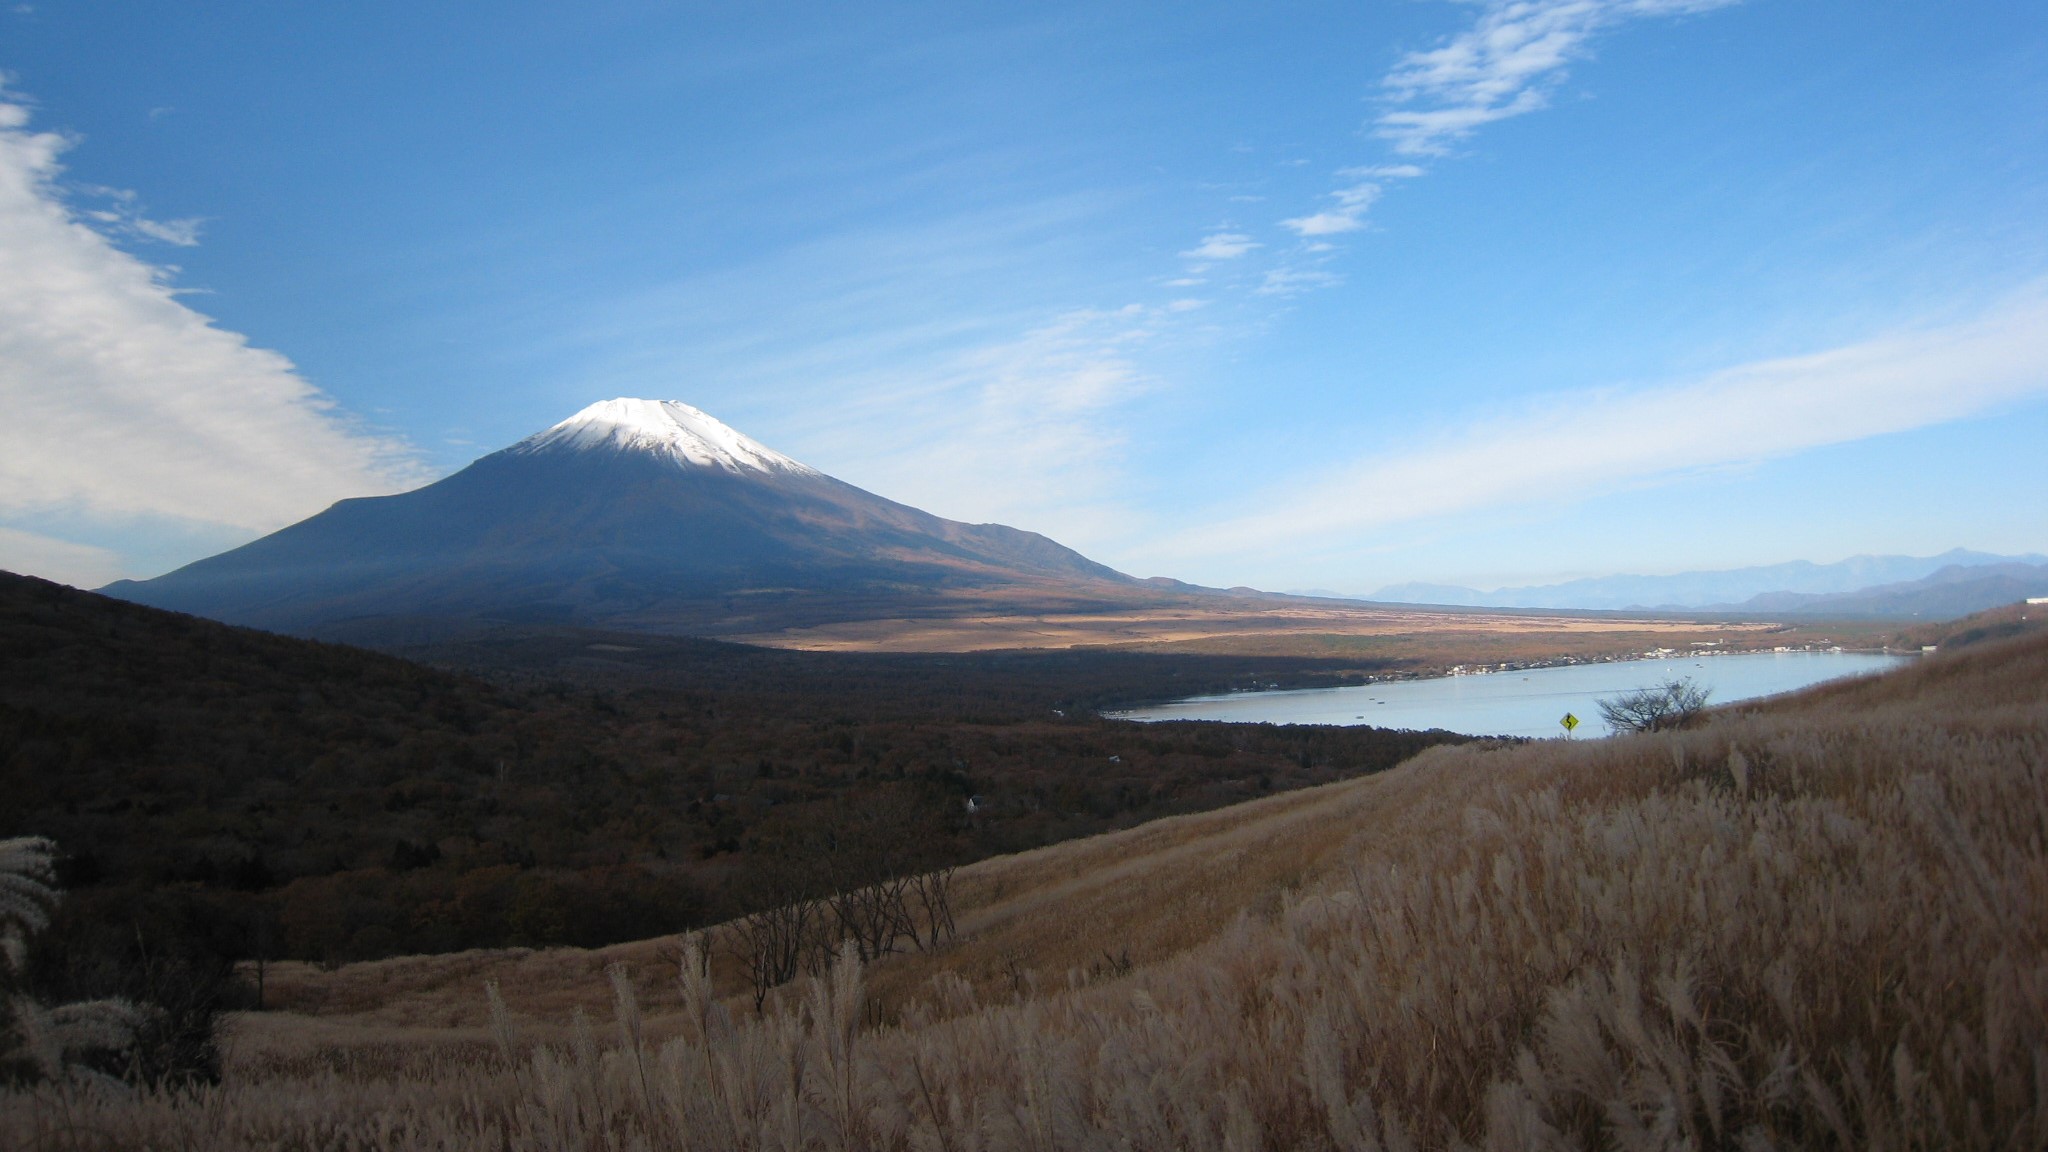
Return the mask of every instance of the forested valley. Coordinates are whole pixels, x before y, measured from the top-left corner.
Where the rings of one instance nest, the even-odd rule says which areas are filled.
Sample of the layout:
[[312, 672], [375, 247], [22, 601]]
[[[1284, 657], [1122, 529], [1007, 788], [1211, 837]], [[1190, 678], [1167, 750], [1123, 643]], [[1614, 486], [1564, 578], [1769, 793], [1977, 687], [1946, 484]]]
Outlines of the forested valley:
[[685, 930], [804, 894], [819, 894], [1390, 767], [1428, 745], [1465, 739], [1444, 733], [1113, 722], [1094, 714], [1103, 705], [1268, 683], [1335, 684], [1377, 671], [1358, 662], [1067, 652], [973, 656], [848, 656], [779, 652], [692, 640], [542, 633], [432, 652], [469, 672], [173, 615], [23, 577], [0, 577], [0, 834], [54, 838], [67, 899], [42, 943], [44, 971], [88, 972], [106, 949], [190, 951], [199, 959], [294, 958], [330, 963], [497, 945], [597, 945]]

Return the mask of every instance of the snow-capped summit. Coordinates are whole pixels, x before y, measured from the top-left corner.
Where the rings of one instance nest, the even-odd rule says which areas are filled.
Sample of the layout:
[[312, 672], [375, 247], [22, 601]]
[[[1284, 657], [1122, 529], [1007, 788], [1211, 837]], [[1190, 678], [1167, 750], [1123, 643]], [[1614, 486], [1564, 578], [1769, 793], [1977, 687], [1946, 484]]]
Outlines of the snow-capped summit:
[[962, 611], [962, 595], [1008, 605], [1027, 593], [1067, 604], [1127, 595], [1131, 579], [1041, 536], [1001, 525], [957, 523], [875, 495], [809, 468], [681, 402], [621, 398], [593, 404], [560, 423], [414, 492], [341, 501], [315, 517], [152, 580], [116, 583], [107, 592], [140, 602], [264, 628], [361, 639], [387, 627], [409, 636], [421, 621], [533, 622], [713, 635], [758, 633], [809, 621]]
[[817, 474], [812, 469], [756, 441], [697, 408], [679, 401], [618, 398], [591, 404], [564, 421], [513, 446], [511, 453], [530, 453], [557, 449], [586, 450], [603, 448], [654, 453], [688, 466], [721, 468], [732, 473], [748, 472]]

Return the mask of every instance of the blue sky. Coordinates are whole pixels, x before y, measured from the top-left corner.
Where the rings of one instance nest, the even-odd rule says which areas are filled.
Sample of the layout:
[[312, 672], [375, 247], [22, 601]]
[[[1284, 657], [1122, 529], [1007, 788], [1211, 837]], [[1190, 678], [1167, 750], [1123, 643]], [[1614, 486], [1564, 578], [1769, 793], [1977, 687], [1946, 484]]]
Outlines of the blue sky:
[[1076, 5], [204, 5], [38, 1], [0, 15], [0, 565], [85, 584], [166, 570], [354, 496], [416, 485], [615, 394], [684, 399], [824, 471], [939, 514], [1035, 528], [1127, 571], [1226, 585], [1364, 591], [1405, 579], [1491, 585], [1888, 552], [2048, 548], [2048, 10], [2038, 5], [1690, 0]]

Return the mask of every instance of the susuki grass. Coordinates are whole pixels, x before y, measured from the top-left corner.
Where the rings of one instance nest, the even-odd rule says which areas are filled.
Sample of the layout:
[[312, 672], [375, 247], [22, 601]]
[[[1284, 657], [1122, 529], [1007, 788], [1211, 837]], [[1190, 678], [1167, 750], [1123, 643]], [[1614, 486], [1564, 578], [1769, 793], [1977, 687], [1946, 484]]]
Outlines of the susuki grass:
[[[713, 984], [696, 939], [683, 942], [658, 987], [613, 968], [611, 1022], [514, 1020], [516, 998], [493, 1013], [496, 1027], [344, 1061], [243, 1059], [220, 1087], [165, 1094], [81, 1084], [0, 1098], [0, 1139], [15, 1147], [909, 1149], [1895, 1148], [2048, 1148], [2048, 643], [2030, 642], [1733, 714], [1691, 729], [1589, 743], [1434, 750], [1393, 772], [1127, 839], [1124, 851], [1079, 844], [1015, 866], [1014, 877], [1085, 863], [1090, 870], [1021, 896], [964, 873], [962, 940], [950, 949], [864, 968], [849, 948], [827, 974], [785, 989], [758, 1012]], [[1075, 962], [1115, 938], [1135, 948], [1135, 969]], [[1202, 854], [1240, 853], [1205, 873]]]

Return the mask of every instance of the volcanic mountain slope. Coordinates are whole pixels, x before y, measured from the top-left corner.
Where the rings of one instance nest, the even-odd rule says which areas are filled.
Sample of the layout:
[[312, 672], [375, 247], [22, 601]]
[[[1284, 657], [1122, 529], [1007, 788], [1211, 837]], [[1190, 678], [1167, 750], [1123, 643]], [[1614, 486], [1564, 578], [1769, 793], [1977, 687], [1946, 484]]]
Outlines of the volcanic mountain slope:
[[432, 485], [400, 495], [348, 500], [266, 537], [151, 580], [118, 582], [105, 591], [137, 602], [275, 630], [326, 634], [368, 621], [415, 618], [561, 621], [717, 634], [812, 618], [852, 618], [899, 609], [905, 600], [1030, 594], [1086, 598], [1137, 591], [1145, 585], [1039, 535], [999, 525], [956, 523], [877, 496], [816, 471], [679, 402], [618, 399], [602, 402]]

